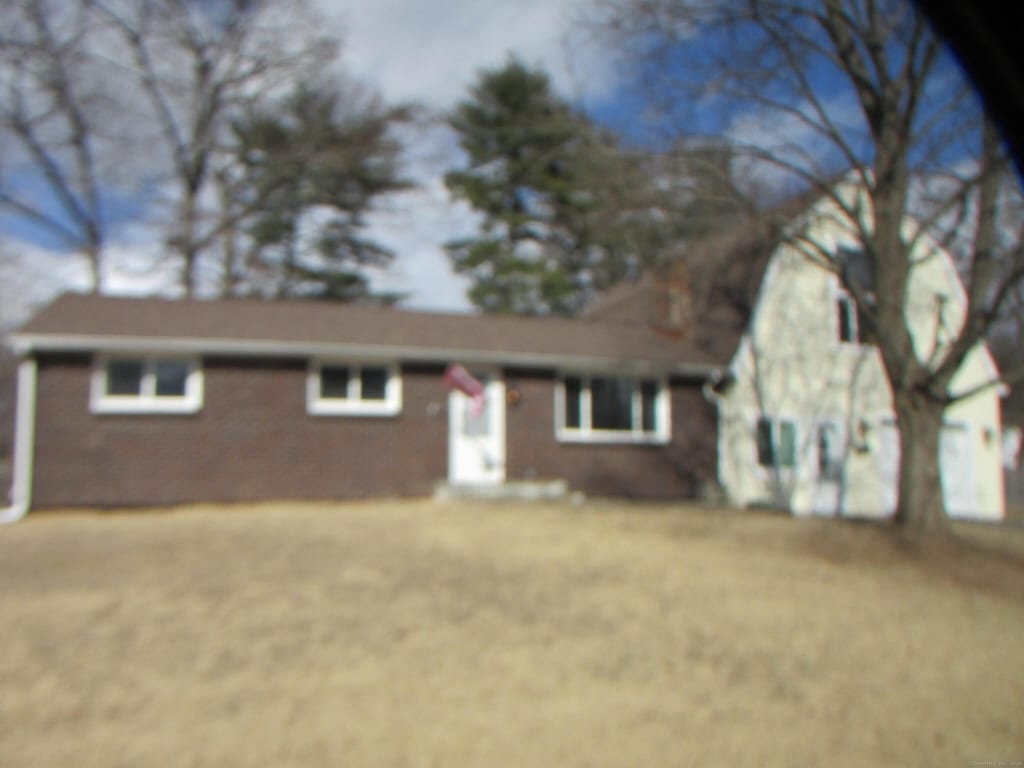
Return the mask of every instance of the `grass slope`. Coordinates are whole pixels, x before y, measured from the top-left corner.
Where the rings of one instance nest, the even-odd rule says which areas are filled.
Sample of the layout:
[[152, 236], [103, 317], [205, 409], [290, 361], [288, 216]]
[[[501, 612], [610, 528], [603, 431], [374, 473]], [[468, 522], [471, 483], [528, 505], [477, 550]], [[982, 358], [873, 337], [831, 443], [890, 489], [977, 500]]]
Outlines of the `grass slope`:
[[60, 766], [407, 766], [948, 765], [1024, 759], [1024, 532], [971, 526], [969, 543], [902, 545], [875, 527], [668, 506], [507, 506], [416, 502], [183, 509], [166, 513], [37, 515], [0, 531], [0, 762], [6, 768]]

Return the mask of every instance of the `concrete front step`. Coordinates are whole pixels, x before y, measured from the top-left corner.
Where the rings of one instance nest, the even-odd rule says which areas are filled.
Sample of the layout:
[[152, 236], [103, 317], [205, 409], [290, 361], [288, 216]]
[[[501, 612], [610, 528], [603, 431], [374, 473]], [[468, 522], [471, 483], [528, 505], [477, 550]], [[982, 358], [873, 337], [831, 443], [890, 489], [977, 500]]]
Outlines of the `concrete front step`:
[[435, 486], [434, 497], [439, 500], [464, 499], [541, 501], [565, 500], [569, 497], [568, 481], [560, 479], [553, 480], [513, 481], [496, 484], [472, 484], [440, 482]]

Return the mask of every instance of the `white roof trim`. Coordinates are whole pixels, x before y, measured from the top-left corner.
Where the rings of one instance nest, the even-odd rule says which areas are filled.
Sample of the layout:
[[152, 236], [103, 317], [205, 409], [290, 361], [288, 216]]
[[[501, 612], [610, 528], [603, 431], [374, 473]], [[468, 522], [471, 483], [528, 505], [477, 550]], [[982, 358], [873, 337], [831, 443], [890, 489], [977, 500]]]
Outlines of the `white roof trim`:
[[508, 352], [481, 350], [317, 342], [193, 338], [30, 334], [18, 333], [9, 338], [17, 354], [23, 355], [41, 351], [83, 351], [210, 354], [245, 357], [258, 356], [303, 358], [312, 356], [354, 358], [370, 361], [434, 362], [459, 361], [480, 364], [538, 366], [555, 369], [570, 367], [602, 369], [614, 368], [638, 372], [659, 372], [678, 375], [707, 376], [722, 369], [722, 365], [647, 360], [640, 358], [611, 357], [523, 352]]

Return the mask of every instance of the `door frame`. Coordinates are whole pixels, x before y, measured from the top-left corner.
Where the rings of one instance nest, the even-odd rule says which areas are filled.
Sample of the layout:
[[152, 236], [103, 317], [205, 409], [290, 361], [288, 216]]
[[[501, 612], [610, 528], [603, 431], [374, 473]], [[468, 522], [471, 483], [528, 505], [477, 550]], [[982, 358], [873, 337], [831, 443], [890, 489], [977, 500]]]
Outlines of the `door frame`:
[[[818, 417], [813, 423], [810, 448], [811, 462], [810, 470], [812, 483], [811, 504], [812, 514], [824, 516], [842, 516], [845, 511], [844, 497], [845, 493], [844, 482], [848, 452], [848, 443], [842, 419], [835, 417]], [[823, 427], [832, 432], [831, 458], [835, 461], [835, 476], [823, 476], [821, 471], [822, 455], [821, 435]]]
[[[505, 481], [507, 452], [506, 439], [506, 418], [505, 383], [501, 369], [493, 366], [465, 366], [473, 378], [486, 377], [485, 390], [489, 431], [486, 436], [468, 436], [463, 433], [464, 416], [471, 397], [454, 388], [449, 392], [448, 409], [448, 482], [455, 484], [486, 485], [499, 485]], [[482, 456], [480, 471], [472, 470], [464, 463], [467, 453]]]

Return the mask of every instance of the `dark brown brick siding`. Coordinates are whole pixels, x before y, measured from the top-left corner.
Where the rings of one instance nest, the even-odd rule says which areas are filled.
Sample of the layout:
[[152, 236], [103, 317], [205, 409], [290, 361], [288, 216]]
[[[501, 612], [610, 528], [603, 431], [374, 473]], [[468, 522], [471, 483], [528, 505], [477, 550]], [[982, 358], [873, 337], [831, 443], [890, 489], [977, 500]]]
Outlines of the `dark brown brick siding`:
[[671, 381], [672, 442], [667, 445], [582, 444], [557, 442], [554, 430], [554, 373], [541, 371], [509, 370], [506, 374], [506, 390], [518, 392], [518, 400], [507, 410], [507, 477], [511, 480], [536, 478], [565, 478], [572, 488], [591, 495], [656, 499], [697, 497], [704, 482], [715, 479], [715, 437], [716, 417], [714, 408], [702, 397], [699, 382]]
[[[306, 360], [253, 361], [230, 358], [204, 360], [204, 406], [194, 415], [100, 415], [89, 413], [90, 356], [46, 355], [39, 362], [33, 506], [147, 506], [202, 501], [241, 501], [265, 499], [325, 499], [382, 496], [426, 496], [447, 473], [447, 395], [440, 381], [443, 365], [403, 365], [403, 410], [398, 417], [323, 417], [307, 415], [305, 401]], [[696, 496], [702, 480], [714, 478], [715, 415], [701, 396], [699, 383], [672, 383], [673, 441], [667, 446], [558, 444], [554, 436], [553, 373], [510, 369], [506, 375], [507, 389], [519, 392], [519, 401], [507, 407], [507, 478], [567, 478], [571, 487], [593, 495], [660, 498]]]
[[51, 357], [40, 360], [33, 506], [39, 507], [152, 505], [200, 501], [235, 501], [296, 498], [320, 499], [394, 495], [426, 496], [447, 471], [447, 396], [440, 382], [440, 365], [403, 368], [403, 411], [398, 417], [324, 417], [308, 415], [305, 404], [305, 360], [265, 362], [204, 359], [204, 406], [195, 415], [97, 415], [89, 412], [89, 358]]

